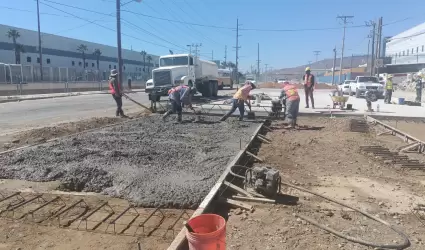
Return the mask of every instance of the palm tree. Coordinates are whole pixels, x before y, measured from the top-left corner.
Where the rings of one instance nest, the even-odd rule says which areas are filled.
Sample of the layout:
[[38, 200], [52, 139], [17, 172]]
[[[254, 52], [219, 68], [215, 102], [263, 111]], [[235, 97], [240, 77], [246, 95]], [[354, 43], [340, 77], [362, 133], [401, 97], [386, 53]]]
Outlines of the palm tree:
[[12, 39], [14, 48], [15, 56], [15, 62], [16, 64], [20, 64], [20, 55], [21, 53], [25, 53], [23, 45], [17, 43], [17, 40], [20, 36], [20, 32], [15, 29], [9, 29], [6, 35], [7, 35], [9, 39]]
[[150, 67], [150, 63], [152, 60], [152, 59], [151, 55], [149, 55], [147, 56], [148, 66], [148, 73], [149, 75]]
[[81, 53], [82, 53], [83, 65], [84, 68], [86, 68], [86, 64], [85, 62], [86, 58], [86, 54], [85, 53], [88, 49], [86, 45], [82, 44], [81, 44], [77, 47], [77, 51]]
[[146, 50], [145, 52], [144, 50], [139, 53], [142, 55], [143, 60], [143, 64], [144, 68], [143, 66], [143, 72], [145, 72], [145, 68], [146, 54], [147, 56]]
[[102, 53], [100, 50], [101, 49], [95, 49], [93, 53], [93, 55], [94, 55], [96, 56], [97, 70], [99, 70], [99, 63], [100, 57]]

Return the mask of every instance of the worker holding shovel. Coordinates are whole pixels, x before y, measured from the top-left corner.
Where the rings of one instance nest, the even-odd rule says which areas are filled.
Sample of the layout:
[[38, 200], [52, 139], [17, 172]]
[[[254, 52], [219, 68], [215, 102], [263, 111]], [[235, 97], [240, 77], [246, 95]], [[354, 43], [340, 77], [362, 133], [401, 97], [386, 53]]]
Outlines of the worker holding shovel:
[[279, 99], [283, 100], [282, 101], [286, 100], [286, 105], [287, 117], [289, 121], [289, 124], [287, 128], [295, 128], [298, 114], [299, 110], [300, 96], [299, 96], [297, 87], [294, 85], [292, 85], [288, 82], [286, 80], [283, 84], [281, 94]]
[[250, 98], [249, 94], [251, 90], [256, 88], [256, 86], [250, 81], [246, 81], [244, 86], [238, 90], [235, 94], [232, 99], [232, 106], [228, 113], [223, 116], [220, 120], [220, 121], [224, 121], [238, 109], [240, 114], [239, 119], [242, 122], [245, 110], [245, 104], [247, 104], [251, 112], [251, 106], [249, 102], [248, 103], [249, 96]]
[[172, 108], [172, 109], [167, 111], [163, 116], [162, 118], [164, 121], [166, 117], [173, 113], [177, 113], [177, 120], [178, 122], [182, 122], [182, 116], [183, 104], [187, 104], [190, 109], [191, 107], [191, 88], [187, 86], [182, 85], [173, 88], [168, 91], [169, 98]]
[[120, 116], [124, 118], [127, 118], [122, 109], [122, 93], [120, 84], [118, 80], [118, 72], [116, 69], [112, 69], [114, 70], [111, 70], [109, 80], [109, 89], [111, 94], [115, 101], [117, 106], [116, 115], [116, 116]]

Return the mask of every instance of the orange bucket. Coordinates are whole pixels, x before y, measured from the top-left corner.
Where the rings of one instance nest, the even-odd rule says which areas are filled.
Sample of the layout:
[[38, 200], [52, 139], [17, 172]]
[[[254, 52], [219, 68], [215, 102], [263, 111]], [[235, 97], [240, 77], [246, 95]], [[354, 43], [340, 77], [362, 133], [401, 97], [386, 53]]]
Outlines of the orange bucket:
[[189, 245], [189, 250], [226, 250], [226, 222], [224, 218], [218, 215], [214, 214], [202, 214], [191, 219], [187, 222], [192, 229], [193, 229], [194, 233], [186, 232], [186, 237], [188, 241]]

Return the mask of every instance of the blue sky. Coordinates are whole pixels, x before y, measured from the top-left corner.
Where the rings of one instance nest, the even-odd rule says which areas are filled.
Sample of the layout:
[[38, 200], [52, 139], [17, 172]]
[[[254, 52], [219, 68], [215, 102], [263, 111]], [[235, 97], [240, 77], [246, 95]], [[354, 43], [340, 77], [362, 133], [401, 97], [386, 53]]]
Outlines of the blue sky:
[[[274, 69], [302, 65], [315, 60], [314, 51], [321, 51], [319, 58], [331, 58], [333, 47], [341, 48], [342, 29], [327, 29], [341, 27], [336, 15], [354, 15], [350, 26], [363, 25], [365, 21], [376, 20], [382, 15], [384, 24], [388, 24], [383, 29], [383, 36], [392, 36], [425, 21], [425, 1], [421, 0], [215, 0], [144, 0], [140, 3], [132, 2], [122, 7], [122, 15], [123, 21], [122, 32], [127, 35], [122, 36], [122, 47], [139, 51], [144, 50], [150, 53], [159, 55], [168, 54], [168, 48], [176, 52], [183, 51], [187, 44], [202, 43], [200, 50], [203, 58], [210, 59], [213, 51], [214, 59], [223, 60], [226, 44], [228, 61], [235, 61], [235, 37], [236, 19], [239, 18], [240, 28], [240, 67], [242, 72], [257, 64], [257, 43], [260, 43], [260, 51], [261, 69], [267, 64]], [[40, 0], [41, 28], [43, 32], [116, 46], [116, 37], [114, 31], [100, 27], [51, 8], [47, 4], [82, 18], [116, 30], [115, 15], [101, 15], [115, 12], [115, 0]], [[33, 30], [37, 30], [36, 4], [34, 0], [0, 1], [0, 23]], [[367, 54], [369, 27], [347, 28], [345, 55], [358, 54]], [[223, 29], [171, 22], [134, 14], [127, 11], [161, 18], [210, 26], [228, 27]], [[59, 5], [51, 2], [53, 1], [99, 12], [95, 13]], [[243, 29], [295, 30], [282, 32], [246, 30]], [[14, 8], [28, 11], [18, 11], [7, 8]], [[304, 29], [324, 29], [310, 31]], [[124, 4], [130, 0], [121, 0]]]

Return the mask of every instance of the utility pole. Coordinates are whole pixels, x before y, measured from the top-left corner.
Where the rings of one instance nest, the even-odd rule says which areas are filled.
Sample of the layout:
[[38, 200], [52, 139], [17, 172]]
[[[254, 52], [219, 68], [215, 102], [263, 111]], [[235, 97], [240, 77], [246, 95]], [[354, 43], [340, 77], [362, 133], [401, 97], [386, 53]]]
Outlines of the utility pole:
[[265, 78], [265, 82], [267, 82], [267, 70], [268, 64], [265, 64], [265, 73], [264, 71]]
[[187, 45], [185, 46], [189, 47], [189, 54], [192, 54], [192, 45]]
[[322, 52], [320, 51], [313, 51], [313, 52], [315, 56], [316, 62], [318, 62], [318, 55]]
[[193, 44], [190, 46], [195, 47], [195, 57], [198, 57], [198, 51], [199, 53], [198, 47], [201, 47], [202, 45], [202, 43], [199, 44], [195, 43], [197, 44]]
[[239, 23], [237, 18], [236, 37], [236, 47], [235, 45], [236, 53], [236, 61], [235, 59], [236, 63], [235, 62], [236, 66], [236, 78], [237, 88], [239, 88], [239, 79], [238, 62], [239, 57], [238, 55], [240, 47], [239, 44]]
[[121, 5], [120, 0], [116, 0], [116, 7], [117, 31], [117, 37], [118, 57], [118, 80], [121, 87], [123, 86], [122, 78], [123, 68], [122, 54], [121, 37], [121, 28], [120, 11]]
[[211, 57], [213, 62], [214, 58], [214, 51], [212, 49], [212, 56]]
[[[378, 32], [377, 36], [376, 53], [376, 59], [381, 59], [381, 51], [382, 33], [382, 23], [383, 19], [381, 16], [378, 21]], [[379, 75], [379, 67], [377, 67], [376, 70], [376, 74]]]
[[370, 35], [372, 39], [371, 46], [371, 56], [370, 71], [370, 75], [373, 76], [374, 74], [375, 55], [375, 40], [376, 28], [376, 24], [374, 21], [373, 21], [366, 22], [366, 25], [370, 27], [371, 26], [372, 26], [372, 30]]
[[40, 21], [39, 3], [39, 0], [37, 0], [37, 10], [38, 28], [38, 39], [39, 45], [38, 43], [39, 54], [40, 74], [40, 78], [42, 82], [43, 80], [43, 73], [42, 58], [41, 41]]
[[342, 20], [344, 27], [343, 31], [342, 48], [340, 63], [340, 67], [339, 82], [338, 80], [339, 84], [341, 81], [341, 77], [343, 69], [343, 64], [344, 52], [345, 42], [346, 26], [348, 22], [349, 19], [354, 18], [354, 16], [337, 16], [337, 18]]
[[334, 85], [335, 68], [336, 62], [336, 56], [337, 54], [336, 45], [334, 49], [333, 48], [334, 56], [333, 61], [332, 76], [332, 85]]
[[370, 64], [369, 61], [370, 46], [371, 39], [371, 35], [370, 34], [367, 36], [368, 40], [368, 47], [367, 54], [367, 58], [366, 62], [368, 68]]
[[350, 62], [350, 77], [351, 79], [352, 69], [352, 64], [354, 55], [352, 54]]
[[227, 61], [227, 45], [225, 45], [225, 51], [224, 62], [226, 65]]
[[257, 47], [257, 79], [259, 79], [260, 75], [260, 47], [258, 42]]

